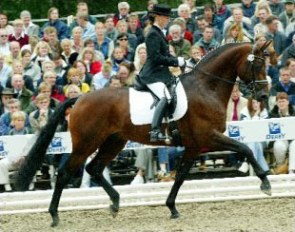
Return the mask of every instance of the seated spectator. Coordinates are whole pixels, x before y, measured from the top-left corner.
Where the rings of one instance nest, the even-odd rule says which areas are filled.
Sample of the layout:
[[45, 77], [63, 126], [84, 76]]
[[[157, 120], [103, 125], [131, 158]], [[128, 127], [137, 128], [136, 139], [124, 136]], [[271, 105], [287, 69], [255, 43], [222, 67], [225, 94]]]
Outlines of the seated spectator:
[[55, 66], [54, 70], [57, 75], [57, 80], [56, 84], [59, 85], [65, 85], [67, 82], [67, 73], [70, 66], [70, 65], [66, 63], [66, 62], [61, 55], [62, 54], [55, 54], [54, 56], [53, 54], [52, 61], [54, 62]]
[[295, 22], [295, 14], [294, 10], [295, 10], [294, 0], [285, 0], [284, 3], [284, 8], [285, 8], [283, 12], [282, 12], [278, 15], [279, 19], [283, 26], [286, 31], [287, 26], [292, 22]]
[[36, 64], [41, 68], [42, 68], [42, 63], [45, 61], [52, 61], [52, 51], [48, 43], [44, 41], [39, 41], [41, 42], [38, 42], [35, 48], [33, 53], [32, 62], [34, 62]]
[[[249, 98], [248, 105], [241, 110], [241, 120], [260, 120], [268, 118], [269, 116], [268, 112], [266, 108], [262, 99], [256, 100]], [[255, 158], [260, 166], [261, 166], [262, 170], [268, 173], [270, 172], [269, 167], [265, 159], [264, 155], [264, 151], [265, 143], [261, 142], [254, 142], [250, 143], [246, 143], [252, 151]], [[242, 164], [242, 167], [238, 170], [242, 171], [246, 171], [247, 170], [242, 170], [243, 166]]]
[[69, 29], [67, 25], [59, 19], [59, 12], [57, 8], [55, 7], [51, 7], [48, 11], [48, 19], [49, 21], [45, 23], [42, 27], [40, 32], [40, 36], [41, 38], [43, 37], [45, 28], [50, 26], [55, 28], [57, 32], [58, 41], [69, 37]]
[[195, 19], [203, 13], [201, 9], [197, 9], [196, 4], [196, 0], [182, 0], [182, 2], [188, 5], [189, 5], [190, 11], [190, 15], [193, 20]]
[[143, 14], [140, 20], [140, 24], [142, 29], [144, 29], [149, 23], [150, 25], [149, 12], [152, 11], [154, 5], [159, 3], [158, 2], [157, 0], [148, 0], [147, 3], [147, 9], [146, 13]]
[[41, 70], [40, 66], [35, 63], [31, 61], [32, 53], [30, 50], [22, 50], [21, 54], [23, 67], [24, 75], [26, 76], [30, 76], [32, 79], [34, 89], [38, 88], [37, 87], [37, 84], [41, 77]]
[[290, 71], [290, 81], [294, 83], [295, 83], [295, 59], [293, 58], [291, 58], [287, 60], [286, 65]]
[[106, 30], [105, 25], [101, 22], [97, 22], [95, 25], [95, 38], [94, 36], [95, 49], [99, 51], [104, 55], [104, 59], [108, 59], [111, 55], [113, 51], [114, 47], [114, 43], [113, 40], [107, 37], [106, 36]]
[[125, 20], [121, 20], [117, 23], [116, 27], [118, 32], [117, 36], [114, 40], [115, 44], [118, 44], [118, 35], [123, 33], [127, 34], [128, 43], [133, 50], [135, 50], [138, 44], [138, 42], [137, 38], [134, 34], [128, 33], [128, 25], [126, 21]]
[[81, 60], [76, 60], [73, 65], [72, 67], [77, 68], [80, 72], [82, 77], [82, 81], [85, 83], [87, 83], [90, 87], [92, 86], [92, 82], [93, 76], [91, 73], [87, 72], [87, 65]]
[[118, 21], [123, 20], [127, 20], [129, 14], [130, 8], [130, 4], [129, 6], [128, 2], [119, 2], [118, 5], [118, 11], [113, 17], [115, 27], [116, 26], [118, 22]]
[[6, 86], [7, 81], [10, 75], [11, 75], [12, 69], [9, 65], [5, 63], [5, 59], [4, 54], [3, 56], [0, 52], [0, 84], [2, 88], [5, 88]]
[[53, 55], [59, 55], [63, 52], [62, 51], [60, 44], [60, 41], [62, 41], [58, 39], [58, 36], [56, 28], [51, 26], [49, 26], [45, 28], [44, 31], [43, 41], [47, 42], [51, 49], [52, 56]]
[[212, 27], [210, 26], [206, 26], [203, 33], [203, 37], [197, 42], [194, 44], [197, 45], [201, 48], [204, 55], [205, 55], [214, 50], [219, 46], [219, 43], [214, 39], [213, 34], [214, 32]]
[[217, 16], [213, 5], [209, 3], [204, 5], [204, 17], [207, 22], [208, 22], [209, 26], [213, 26], [211, 27], [218, 29], [220, 31], [224, 30], [223, 29], [223, 24], [220, 17]]
[[169, 45], [170, 45], [174, 48], [176, 56], [178, 57], [182, 57], [186, 59], [188, 59], [190, 55], [190, 53], [191, 45], [189, 41], [185, 39], [181, 36], [181, 28], [178, 24], [174, 24], [170, 26], [169, 30], [169, 34], [170, 34], [172, 39], [169, 41]]
[[[182, 18], [184, 21], [184, 26], [188, 32], [193, 33], [195, 30], [195, 21], [194, 23], [195, 18], [192, 18], [191, 12], [191, 8], [190, 8], [189, 4], [185, 3], [184, 4], [180, 4], [177, 9], [178, 20], [180, 18]], [[184, 38], [187, 39], [190, 41], [188, 38]], [[174, 21], [173, 23], [175, 23]]]
[[95, 42], [91, 39], [86, 39], [83, 44], [82, 52], [80, 53], [79, 54], [78, 59], [81, 60], [82, 58], [81, 53], [83, 52], [84, 48], [88, 48], [92, 49], [92, 50], [94, 53], [98, 61], [103, 62], [105, 60], [104, 55], [103, 53], [95, 48]]
[[15, 41], [11, 41], [9, 46], [10, 50], [10, 54], [9, 55], [5, 57], [5, 63], [11, 66], [12, 66], [13, 62], [16, 60], [21, 61], [21, 57], [20, 46], [19, 42]]
[[10, 42], [15, 41], [19, 42], [21, 48], [29, 43], [29, 37], [28, 35], [24, 33], [23, 28], [24, 24], [22, 20], [21, 19], [17, 19], [13, 21], [13, 29], [14, 27], [13, 33], [8, 36], [9, 43]]
[[24, 31], [29, 37], [33, 36], [38, 38], [39, 36], [39, 31], [40, 29], [38, 25], [34, 24], [31, 20], [31, 13], [29, 11], [25, 10], [20, 13], [20, 17], [24, 24]]
[[187, 62], [185, 70], [185, 72], [188, 72], [192, 70], [201, 59], [203, 55], [202, 50], [198, 45], [193, 45], [190, 50], [190, 58], [185, 62]]
[[[1, 115], [0, 120], [0, 134], [1, 136], [8, 135], [10, 130], [14, 127], [12, 125], [11, 122], [11, 117], [13, 114], [14, 113], [20, 111], [20, 102], [18, 99], [12, 98], [8, 101], [8, 112], [5, 113]], [[25, 126], [30, 128], [29, 119], [27, 116], [26, 119]]]
[[12, 26], [8, 24], [8, 19], [7, 14], [3, 13], [5, 12], [0, 12], [0, 28], [2, 28], [6, 30], [8, 34], [12, 34], [13, 32], [13, 28]]
[[72, 84], [74, 84], [78, 86], [80, 88], [81, 92], [82, 93], [86, 93], [90, 91], [90, 88], [88, 84], [82, 82], [82, 76], [80, 70], [76, 68], [70, 68], [67, 74], [68, 82], [68, 84], [64, 86], [64, 92], [66, 96], [68, 91], [68, 86]]
[[65, 96], [66, 96], [67, 99], [70, 99], [78, 97], [82, 95], [84, 93], [82, 93], [80, 88], [76, 85], [75, 84], [72, 84], [68, 85], [68, 90]]
[[72, 31], [72, 38], [71, 36], [72, 44], [72, 48], [75, 52], [80, 53], [82, 50], [83, 46], [83, 42], [82, 35], [83, 31], [81, 27], [77, 26], [78, 27], [74, 27]]
[[21, 111], [15, 111], [11, 116], [11, 125], [12, 127], [9, 132], [8, 135], [23, 135], [30, 134], [30, 128], [28, 127], [26, 127], [25, 123], [27, 116], [25, 112]]
[[46, 71], [43, 76], [43, 81], [47, 83], [51, 86], [51, 94], [50, 96], [55, 99], [59, 101], [60, 102], [64, 102], [65, 98], [65, 96], [63, 92], [63, 87], [61, 85], [57, 85], [56, 83], [57, 79], [57, 74], [53, 71]]
[[270, 0], [269, 3], [269, 5], [273, 15], [279, 16], [284, 10], [284, 3], [280, 1], [282, 0]]
[[40, 39], [38, 37], [34, 36], [30, 36], [29, 38], [29, 42], [26, 46], [25, 44], [21, 49], [21, 51], [26, 50], [28, 50], [33, 53], [34, 50], [36, 46]]
[[[266, 49], [264, 52], [265, 56], [269, 57], [270, 61], [269, 59], [271, 65], [274, 66], [278, 64], [278, 60], [274, 47], [273, 43], [271, 43]], [[261, 34], [257, 34], [254, 41], [256, 45], [258, 48], [262, 48], [267, 41], [268, 41], [267, 36], [263, 33]]]
[[133, 64], [134, 63], [129, 63], [123, 62], [119, 64], [119, 68], [117, 73], [117, 77], [120, 78], [121, 82], [124, 87], [128, 87], [133, 86], [135, 78], [135, 72], [134, 74], [135, 68]]
[[108, 60], [103, 63], [103, 64], [101, 72], [98, 73], [93, 76], [93, 81], [92, 83], [94, 90], [102, 89], [103, 88], [107, 85], [108, 85], [111, 78], [111, 76], [115, 75], [115, 73], [112, 69], [112, 62]]
[[284, 67], [280, 69], [280, 81], [272, 87], [270, 91], [269, 104], [269, 108], [271, 111], [274, 105], [275, 105], [275, 101], [276, 97], [279, 92], [284, 92], [288, 94], [290, 103], [294, 108], [295, 102], [295, 85], [294, 83], [290, 81], [290, 70], [286, 67]]
[[[295, 140], [290, 141], [286, 140], [275, 140], [273, 146], [273, 150], [276, 161], [276, 167], [274, 170], [275, 174], [287, 174], [289, 170], [289, 173], [295, 173]], [[295, 116], [295, 112], [293, 107], [289, 104], [289, 99], [288, 95], [284, 92], [281, 92], [277, 94], [276, 99], [276, 104], [270, 113], [270, 118], [293, 117]], [[289, 150], [289, 169], [288, 168], [288, 161], [287, 154]]]
[[5, 88], [1, 90], [0, 95], [1, 96], [0, 99], [0, 116], [5, 113], [8, 112], [9, 112], [8, 104], [9, 100], [13, 98], [14, 94], [14, 91], [13, 93], [12, 89]]
[[105, 36], [113, 40], [114, 42], [117, 37], [118, 33], [116, 26], [115, 28], [115, 26], [114, 22], [113, 15], [107, 15], [105, 18], [105, 24], [104, 22], [106, 30]]
[[139, 21], [138, 14], [132, 13], [128, 16], [127, 22], [128, 24], [128, 30], [127, 32], [136, 36], [137, 40], [137, 44], [140, 44], [144, 42], [144, 39], [143, 30], [139, 25]]
[[7, 33], [6, 29], [0, 28], [0, 55], [4, 56], [8, 56], [10, 53], [10, 48], [8, 38], [8, 31]]
[[250, 17], [254, 16], [256, 5], [253, 0], [241, 0], [241, 6], [240, 6], [243, 11], [243, 15], [248, 18], [252, 18]]
[[117, 37], [117, 40], [116, 45], [121, 48], [124, 53], [124, 58], [131, 62], [132, 61], [134, 60], [134, 55], [135, 51], [131, 46], [129, 43], [128, 38], [128, 37], [127, 33], [119, 33]]
[[136, 74], [140, 74], [139, 73], [145, 63], [147, 58], [147, 54], [146, 47], [145, 43], [141, 43], [143, 44], [138, 45], [135, 52], [134, 64], [136, 72]]
[[62, 57], [68, 65], [72, 66], [73, 64], [76, 60], [79, 54], [73, 48], [72, 41], [68, 39], [63, 39], [61, 43], [62, 53], [61, 52]]
[[233, 23], [229, 28], [227, 34], [222, 41], [222, 45], [229, 43], [236, 43], [251, 42], [249, 38], [244, 35], [242, 28], [240, 25], [241, 24], [235, 24]]
[[77, 19], [78, 26], [80, 26], [83, 30], [82, 34], [82, 38], [83, 40], [90, 39], [94, 40], [95, 38], [95, 28], [93, 24], [88, 21], [88, 14], [84, 13], [77, 13], [76, 17]]
[[218, 29], [221, 31], [223, 31], [223, 27], [225, 20], [231, 16], [231, 10], [226, 4], [225, 5], [223, 0], [214, 0], [215, 5], [214, 6], [216, 12], [215, 14], [218, 19]]
[[286, 65], [286, 61], [290, 58], [294, 58], [295, 60], [295, 33], [292, 38], [292, 44], [290, 45], [283, 51], [281, 61], [281, 66], [285, 66]]
[[117, 47], [119, 46], [115, 47], [112, 55], [111, 60], [113, 64], [113, 71], [116, 72], [118, 71], [119, 65], [119, 64], [123, 62], [128, 62], [126, 63], [130, 62], [128, 60], [124, 58], [124, 52], [121, 47]]
[[[180, 18], [177, 18], [173, 20], [173, 24], [177, 24], [178, 25], [181, 27], [181, 37], [187, 40], [192, 44], [193, 44], [193, 36], [192, 32], [188, 31], [186, 27], [186, 23], [184, 19], [179, 17]], [[167, 36], [167, 40], [170, 41], [172, 38], [170, 34]]]
[[87, 72], [91, 73], [93, 75], [101, 71], [102, 63], [103, 62], [100, 62], [93, 49], [91, 48], [85, 47], [87, 48], [84, 48], [81, 54], [81, 59], [87, 66]]
[[119, 88], [123, 87], [123, 83], [121, 81], [120, 77], [116, 76], [118, 75], [113, 75], [115, 76], [112, 76], [108, 85], [107, 86], [107, 87], [114, 88]]

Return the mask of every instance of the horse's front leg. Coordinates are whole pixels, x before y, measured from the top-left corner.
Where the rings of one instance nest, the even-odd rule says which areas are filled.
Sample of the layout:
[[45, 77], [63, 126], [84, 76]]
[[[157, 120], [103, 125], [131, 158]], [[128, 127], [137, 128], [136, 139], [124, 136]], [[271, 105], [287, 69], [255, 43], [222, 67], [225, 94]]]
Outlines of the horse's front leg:
[[212, 139], [213, 148], [212, 149], [216, 151], [220, 151], [225, 150], [234, 151], [245, 157], [252, 166], [256, 175], [260, 178], [262, 182], [260, 186], [261, 191], [268, 195], [271, 195], [271, 186], [269, 181], [267, 177], [267, 173], [261, 168], [254, 156], [253, 153], [249, 147], [243, 143], [241, 143], [230, 138], [222, 134], [223, 133], [216, 132]]
[[180, 164], [177, 170], [175, 181], [170, 192], [166, 201], [166, 205], [167, 205], [171, 212], [171, 214], [170, 218], [175, 219], [173, 218], [177, 218], [180, 216], [175, 206], [175, 200], [177, 196], [179, 190], [185, 179], [185, 178], [187, 175], [194, 162], [194, 159], [190, 158], [191, 159], [186, 159], [185, 155], [182, 159]]

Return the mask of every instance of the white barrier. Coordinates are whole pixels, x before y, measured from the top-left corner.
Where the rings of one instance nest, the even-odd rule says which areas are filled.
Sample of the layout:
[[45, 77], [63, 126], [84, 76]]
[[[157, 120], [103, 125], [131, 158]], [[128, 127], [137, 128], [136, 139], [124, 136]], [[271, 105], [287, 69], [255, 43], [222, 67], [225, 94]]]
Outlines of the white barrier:
[[[182, 187], [177, 198], [177, 203], [208, 202], [217, 201], [271, 198], [261, 192], [259, 187], [261, 182], [257, 177], [238, 177], [236, 178], [215, 179], [186, 181]], [[9, 214], [24, 213], [47, 212], [53, 191], [51, 190], [40, 191], [7, 193], [0, 194], [0, 215]], [[154, 183], [134, 186], [130, 185], [119, 186], [115, 186], [121, 197], [120, 207], [159, 205], [164, 205], [172, 184], [171, 182], [165, 182], [163, 183]], [[77, 189], [65, 189], [62, 196], [59, 209], [60, 211], [75, 210], [98, 209], [109, 207], [110, 201], [108, 197], [102, 188], [97, 188]], [[295, 197], [295, 174], [286, 175], [269, 176], [272, 187], [272, 197]]]
[[[227, 122], [227, 129], [225, 135], [230, 137], [241, 142], [254, 142], [280, 140], [290, 140], [295, 139], [295, 117], [283, 117], [285, 118], [270, 119], [245, 121]], [[20, 155], [24, 153], [24, 147], [27, 152], [30, 146], [34, 140], [35, 136], [33, 135], [17, 135], [13, 136], [0, 136], [0, 158], [6, 156], [13, 156]], [[72, 149], [71, 142], [71, 138], [69, 132], [62, 132], [60, 133], [56, 133], [47, 151], [47, 152], [52, 154], [57, 153], [71, 153]], [[151, 146], [146, 146], [133, 142], [129, 142], [124, 149], [141, 148], [139, 147], [145, 148]]]

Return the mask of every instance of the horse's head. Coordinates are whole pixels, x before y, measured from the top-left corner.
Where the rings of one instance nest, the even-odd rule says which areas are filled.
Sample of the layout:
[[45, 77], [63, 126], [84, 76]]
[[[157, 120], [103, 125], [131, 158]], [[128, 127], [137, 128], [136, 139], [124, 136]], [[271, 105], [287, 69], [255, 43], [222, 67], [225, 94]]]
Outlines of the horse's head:
[[254, 98], [263, 98], [267, 97], [268, 91], [268, 83], [266, 79], [266, 73], [265, 50], [271, 43], [273, 41], [268, 41], [261, 47], [259, 47], [254, 45], [251, 52], [246, 54], [242, 57], [243, 60], [238, 71], [238, 75], [244, 82], [245, 83], [252, 94]]

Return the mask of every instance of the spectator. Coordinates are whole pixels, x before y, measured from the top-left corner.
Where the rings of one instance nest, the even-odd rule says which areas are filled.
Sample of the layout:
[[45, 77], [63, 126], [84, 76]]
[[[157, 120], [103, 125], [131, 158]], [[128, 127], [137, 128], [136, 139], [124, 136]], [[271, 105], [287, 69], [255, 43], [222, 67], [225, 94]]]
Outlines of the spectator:
[[290, 81], [291, 76], [290, 75], [290, 70], [286, 67], [282, 67], [280, 70], [280, 81], [271, 88], [270, 92], [269, 103], [270, 109], [272, 109], [274, 105], [276, 97], [279, 92], [284, 92], [288, 94], [290, 103], [294, 108], [295, 102], [295, 85], [294, 83]]
[[[180, 26], [181, 28], [181, 37], [187, 40], [192, 44], [193, 42], [193, 34], [189, 31], [188, 31], [186, 27], [186, 23], [184, 19], [180, 17], [178, 18], [177, 18], [173, 20], [173, 24], [176, 24]], [[169, 34], [167, 38], [169, 42], [172, 38], [170, 34]]]
[[129, 16], [130, 6], [128, 3], [129, 2], [119, 2], [118, 5], [118, 10], [119, 12], [115, 14], [113, 18], [114, 22], [115, 27], [116, 26], [118, 22], [118, 21], [123, 20], [127, 20], [128, 16]]
[[152, 10], [154, 5], [159, 3], [158, 2], [157, 0], [148, 0], [147, 3], [147, 12], [143, 14], [143, 15], [140, 20], [140, 24], [142, 29], [143, 29], [149, 24], [150, 24], [149, 16], [149, 12]]
[[[284, 174], [288, 173], [288, 169], [283, 167], [287, 167], [288, 163], [287, 153], [289, 150], [289, 173], [295, 173], [295, 140], [290, 141], [286, 140], [275, 140], [273, 146], [273, 150], [277, 165], [275, 169], [275, 174]], [[288, 95], [284, 92], [282, 92], [277, 94], [276, 99], [276, 104], [270, 113], [270, 118], [293, 117], [295, 116], [295, 112], [293, 107], [289, 104], [289, 99]]]
[[78, 27], [74, 27], [72, 31], [72, 35], [73, 49], [75, 52], [80, 53], [82, 50], [83, 46], [83, 42], [82, 35], [83, 31], [81, 27], [77, 26]]
[[85, 48], [84, 48], [81, 54], [81, 59], [87, 66], [87, 72], [88, 72], [94, 75], [102, 70], [101, 69], [102, 64], [99, 60], [95, 54], [94, 50], [91, 48], [87, 47]]
[[29, 11], [25, 10], [20, 13], [20, 17], [24, 24], [24, 31], [29, 37], [33, 36], [35, 37], [39, 37], [40, 29], [38, 25], [34, 24], [31, 20], [31, 13]]
[[[270, 64], [274, 66], [277, 65], [278, 62], [275, 50], [272, 42], [266, 49], [264, 52], [266, 56], [270, 56]], [[266, 35], [262, 33], [263, 34], [257, 34], [255, 38], [255, 44], [260, 48], [262, 48], [267, 41], [268, 41]]]
[[56, 82], [57, 78], [57, 74], [53, 71], [46, 71], [43, 76], [43, 81], [47, 83], [51, 86], [51, 94], [50, 96], [55, 99], [59, 101], [60, 102], [64, 102], [65, 98], [65, 95], [63, 93], [63, 89], [61, 85], [57, 85]]
[[[10, 53], [10, 48], [8, 38], [8, 33], [6, 29], [2, 28], [0, 28], [0, 54], [4, 56], [8, 56]], [[0, 16], [1, 18], [1, 14]]]
[[290, 81], [294, 83], [295, 83], [295, 59], [293, 58], [291, 58], [287, 60], [286, 65], [290, 71]]
[[118, 46], [114, 48], [113, 54], [111, 60], [113, 64], [113, 71], [116, 72], [118, 71], [119, 65], [122, 62], [128, 62], [126, 63], [130, 62], [128, 60], [124, 58], [124, 52], [122, 48]]
[[54, 62], [55, 66], [54, 70], [57, 75], [56, 85], [65, 85], [67, 82], [67, 73], [69, 68], [70, 68], [69, 64], [67, 64], [60, 54], [57, 54], [52, 57], [52, 61]]
[[203, 37], [197, 42], [194, 44], [197, 45], [202, 49], [202, 53], [205, 55], [214, 50], [219, 46], [219, 43], [214, 39], [213, 34], [214, 32], [212, 27], [210, 26], [206, 26], [203, 33]]
[[32, 62], [39, 66], [41, 69], [42, 67], [42, 63], [45, 61], [52, 61], [52, 51], [48, 43], [44, 41], [39, 41], [41, 42], [38, 42], [34, 50], [32, 57]]
[[94, 40], [95, 36], [95, 28], [93, 24], [88, 21], [88, 14], [84, 13], [77, 13], [76, 17], [77, 19], [78, 26], [80, 26], [83, 30], [82, 34], [82, 38], [83, 40], [90, 39]]
[[123, 52], [123, 55], [126, 60], [130, 61], [130, 62], [134, 60], [134, 55], [135, 51], [134, 50], [129, 43], [128, 38], [128, 34], [126, 33], [119, 33], [117, 37], [117, 46], [121, 48]]
[[117, 74], [117, 75], [120, 79], [122, 84], [124, 87], [128, 87], [133, 86], [135, 77], [135, 72], [134, 74], [135, 68], [133, 64], [134, 63], [128, 63], [122, 62], [121, 64], [120, 62], [119, 68]]
[[215, 11], [213, 5], [209, 4], [206, 4], [204, 7], [204, 17], [206, 21], [207, 21], [209, 25], [217, 29], [222, 32], [223, 28], [223, 24], [221, 20], [215, 13]]
[[295, 58], [295, 33], [292, 37], [292, 44], [287, 47], [283, 52], [281, 58], [281, 66], [284, 66], [285, 65], [287, 60], [290, 58]]
[[35, 63], [31, 61], [32, 53], [30, 50], [23, 50], [21, 53], [23, 67], [24, 75], [26, 76], [30, 76], [32, 80], [34, 89], [38, 88], [37, 87], [37, 84], [41, 77], [41, 70], [40, 66]]
[[15, 41], [11, 41], [13, 42], [10, 42], [10, 53], [7, 57], [6, 55], [5, 61], [8, 65], [12, 66], [13, 62], [16, 60], [21, 61], [20, 45], [19, 42]]
[[13, 28], [12, 26], [8, 24], [8, 18], [6, 14], [2, 12], [0, 12], [0, 28], [5, 29], [6, 29], [6, 30], [8, 34], [12, 34], [13, 32]]
[[49, 21], [44, 24], [41, 29], [41, 33], [40, 35], [41, 39], [43, 37], [45, 28], [50, 26], [55, 28], [57, 32], [58, 41], [69, 37], [69, 29], [67, 25], [59, 19], [59, 12], [57, 8], [53, 7], [51, 7], [48, 11], [48, 19]]
[[[88, 4], [85, 2], [79, 2], [77, 5], [77, 11], [76, 15], [80, 14], [84, 14], [87, 15], [87, 21], [94, 25], [97, 21], [96, 18], [90, 15], [89, 14]], [[73, 29], [78, 26], [77, 20], [74, 20], [71, 24], [69, 30], [71, 33]]]
[[104, 25], [105, 23], [106, 33], [106, 37], [107, 37], [113, 40], [114, 42], [117, 36], [118, 32], [115, 26], [113, 15], [108, 15], [105, 17], [105, 21]]
[[101, 22], [97, 22], [95, 25], [95, 36], [94, 41], [95, 45], [95, 49], [100, 51], [103, 55], [105, 60], [112, 56], [111, 55], [113, 51], [114, 47], [114, 43], [113, 40], [107, 37], [106, 36], [106, 30], [105, 25]]
[[29, 90], [25, 87], [25, 84], [23, 76], [20, 74], [13, 74], [11, 80], [11, 84], [15, 94], [15, 97], [19, 99], [20, 100], [20, 104], [21, 110], [26, 112], [28, 111], [26, 111], [30, 104], [32, 96], [33, 96], [33, 92]]
[[123, 83], [121, 81], [120, 77], [119, 77], [116, 75], [115, 75], [111, 77], [110, 82], [108, 86], [111, 88], [119, 88], [123, 87]]
[[15, 111], [11, 116], [11, 122], [12, 128], [9, 132], [8, 135], [23, 135], [30, 134], [30, 128], [26, 127], [25, 123], [27, 116], [25, 112], [21, 111]]
[[190, 50], [190, 58], [186, 61], [187, 63], [185, 70], [185, 72], [188, 72], [192, 70], [201, 59], [203, 55], [202, 50], [198, 45], [193, 45]]
[[73, 64], [76, 60], [79, 54], [73, 49], [73, 45], [71, 40], [69, 39], [64, 39], [63, 41], [62, 39], [61, 45], [62, 51], [61, 55], [64, 60], [65, 61], [67, 65], [72, 66]]
[[254, 16], [256, 5], [253, 0], [241, 0], [241, 8], [243, 12], [243, 15], [248, 18], [252, 18], [250, 17]]
[[74, 84], [72, 84], [68, 86], [68, 90], [66, 96], [67, 99], [70, 99], [78, 97], [81, 95], [82, 95], [80, 88], [76, 85]]
[[193, 33], [195, 30], [195, 23], [193, 18], [192, 20], [191, 13], [191, 9], [189, 5], [185, 3], [184, 4], [180, 4], [177, 9], [177, 13], [179, 18], [182, 18], [185, 22], [185, 27], [189, 32]]
[[147, 54], [146, 47], [145, 43], [141, 43], [143, 44], [138, 45], [135, 52], [134, 64], [135, 68], [137, 74], [139, 74], [140, 71], [145, 63], [147, 58]]
[[137, 14], [133, 13], [131, 13], [128, 17], [127, 21], [128, 23], [128, 30], [127, 32], [136, 36], [137, 40], [137, 44], [140, 44], [144, 42], [144, 39], [143, 30], [139, 25], [139, 19]]
[[51, 49], [52, 53], [52, 55], [60, 55], [62, 51], [58, 37], [56, 28], [51, 26], [49, 26], [44, 29], [44, 35], [43, 40], [47, 42]]
[[21, 49], [21, 51], [25, 50], [29, 50], [29, 51], [33, 52], [38, 42], [40, 41], [38, 37], [34, 36], [30, 36], [29, 38], [29, 42], [28, 44], [23, 46]]
[[197, 9], [196, 4], [196, 0], [182, 0], [182, 2], [187, 4], [189, 5], [191, 18], [193, 20], [197, 19], [197, 17], [199, 17], [203, 12]]
[[189, 41], [185, 39], [181, 36], [181, 27], [177, 24], [172, 24], [169, 29], [169, 33], [171, 36], [172, 40], [168, 42], [174, 48], [176, 56], [180, 56], [186, 58], [184, 59], [188, 59], [190, 55], [190, 53], [191, 45]]
[[242, 28], [240, 24], [233, 24], [229, 27], [228, 31], [226, 36], [225, 34], [223, 41], [222, 42], [222, 46], [223, 44], [232, 43], [236, 43], [251, 42], [249, 38], [244, 35]]
[[82, 93], [86, 93], [90, 91], [90, 86], [82, 81], [82, 76], [80, 70], [76, 68], [70, 68], [67, 74], [68, 82], [68, 84], [64, 86], [64, 92], [66, 96], [68, 91], [68, 86], [72, 84], [74, 84], [78, 86], [80, 88], [81, 92]]
[[82, 77], [82, 81], [86, 83], [90, 86], [92, 86], [92, 81], [93, 75], [91, 73], [87, 72], [87, 65], [81, 60], [76, 60], [73, 65], [72, 67], [77, 68], [80, 72]]
[[133, 50], [135, 51], [136, 48], [138, 44], [138, 42], [137, 38], [134, 34], [128, 33], [128, 25], [126, 21], [124, 20], [120, 20], [117, 24], [116, 29], [117, 27], [118, 35], [117, 33], [117, 38], [114, 40], [117, 45], [118, 36], [119, 34], [126, 33], [127, 35], [128, 43]]
[[24, 33], [23, 28], [24, 24], [22, 20], [21, 19], [17, 19], [13, 21], [13, 29], [14, 27], [13, 33], [8, 36], [8, 39], [11, 43], [11, 41], [15, 41], [19, 42], [21, 48], [29, 43], [29, 37], [28, 35]]
[[223, 31], [223, 27], [225, 20], [231, 16], [231, 11], [229, 7], [226, 4], [225, 5], [223, 0], [214, 0], [215, 6], [215, 15], [217, 16], [219, 25], [220, 28], [218, 28], [221, 32]]
[[279, 14], [279, 19], [280, 21], [283, 25], [284, 29], [288, 28], [287, 27], [290, 23], [295, 21], [295, 9], [294, 0], [285, 0], [284, 3], [285, 10]]
[[109, 84], [111, 77], [115, 75], [115, 73], [112, 69], [112, 63], [110, 60], [106, 60], [103, 64], [101, 72], [98, 73], [93, 76], [93, 80], [92, 85], [93, 83], [93, 88], [96, 90], [104, 88], [105, 86], [109, 85]]
[[3, 89], [2, 90], [0, 94], [1, 98], [0, 99], [0, 116], [5, 113], [8, 112], [9, 112], [8, 104], [9, 100], [13, 98], [14, 94], [14, 91], [13, 93], [12, 89], [5, 88]]
[[[264, 104], [263, 101], [259, 100], [255, 100], [251, 98], [249, 98], [248, 105], [241, 110], [241, 120], [257, 120], [264, 119], [268, 118], [269, 115], [267, 110], [266, 109]], [[266, 163], [263, 150], [265, 145], [265, 144], [261, 142], [254, 142], [250, 143], [246, 143], [252, 151], [255, 158], [260, 166], [261, 166], [262, 170], [269, 174], [270, 171], [267, 162]], [[242, 166], [241, 168], [243, 168], [243, 164]], [[242, 171], [242, 169], [238, 170]]]
[[281, 0], [269, 0], [269, 4], [272, 14], [278, 16], [284, 11], [284, 3], [281, 2]]
[[265, 7], [262, 7], [258, 10], [257, 17], [259, 21], [255, 24], [254, 29], [254, 36], [256, 36], [258, 34], [266, 33], [267, 31], [266, 20], [270, 15], [271, 17], [271, 11], [270, 13], [269, 8]]
[[[96, 57], [96, 59], [102, 63], [104, 60], [104, 54], [100, 51], [95, 49], [95, 44], [93, 40], [92, 39], [88, 39], [84, 41], [84, 43], [82, 51], [83, 53], [83, 49], [86, 48], [90, 48], [92, 50]], [[81, 52], [78, 57], [78, 59], [82, 59]]]
[[4, 87], [5, 89], [6, 85], [8, 79], [11, 74], [12, 70], [12, 68], [3, 61], [5, 61], [5, 57], [0, 52], [0, 83], [1, 85], [0, 90], [2, 86], [3, 89]]
[[[197, 27], [193, 34], [193, 44], [194, 44], [198, 41], [203, 37], [203, 33], [206, 26], [209, 26], [208, 22], [207, 22], [203, 16], [198, 16], [197, 20], [196, 18], [197, 23]], [[214, 32], [214, 36], [215, 40], [220, 41], [222, 37], [220, 31], [218, 29], [214, 28], [213, 27]]]

